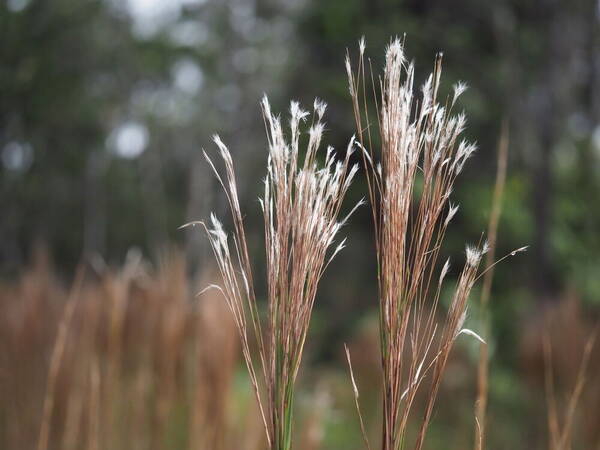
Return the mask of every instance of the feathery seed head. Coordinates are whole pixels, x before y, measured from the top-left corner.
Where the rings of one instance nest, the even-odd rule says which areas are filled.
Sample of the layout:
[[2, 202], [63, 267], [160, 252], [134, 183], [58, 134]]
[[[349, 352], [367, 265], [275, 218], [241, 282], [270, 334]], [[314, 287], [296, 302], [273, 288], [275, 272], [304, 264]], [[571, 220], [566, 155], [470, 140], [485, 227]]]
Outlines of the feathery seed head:
[[317, 115], [319, 122], [322, 118], [324, 114], [327, 107], [327, 104], [323, 101], [317, 98], [314, 101], [314, 110], [317, 114]]
[[365, 37], [364, 35], [360, 38], [359, 43], [359, 51], [361, 56], [364, 55], [364, 52], [366, 48], [366, 44]]
[[290, 104], [290, 109], [291, 123], [293, 124], [297, 124], [301, 121], [304, 121], [309, 114], [308, 112], [300, 108], [299, 102], [293, 100]]
[[444, 226], [448, 226], [448, 225], [458, 210], [459, 209], [459, 205], [452, 206], [454, 205], [450, 204], [450, 207], [446, 218], [444, 224]]
[[452, 104], [454, 104], [459, 97], [466, 91], [468, 87], [467, 83], [466, 83], [462, 81], [458, 81], [453, 87], [453, 99]]
[[483, 244], [481, 251], [482, 255], [486, 254], [490, 249], [489, 243], [487, 239], [486, 239]]
[[440, 287], [442, 283], [450, 268], [450, 258], [448, 258], [445, 263], [440, 273], [439, 282]]
[[476, 267], [478, 266], [482, 256], [482, 251], [478, 249], [475, 247], [470, 246], [466, 246], [465, 253], [466, 251], [466, 262], [468, 266], [472, 267]]
[[405, 62], [404, 55], [404, 50], [403, 45], [399, 38], [396, 37], [388, 46], [386, 52], [386, 61], [396, 64], [400, 63], [401, 64]]
[[347, 75], [349, 79], [349, 92], [351, 97], [354, 97], [355, 93], [354, 86], [354, 77], [352, 71], [351, 63], [350, 58], [348, 53], [347, 52], [345, 59], [345, 66]]
[[217, 218], [215, 214], [211, 212], [210, 214], [210, 218], [212, 225], [213, 228], [210, 230], [213, 235], [222, 243], [226, 244], [227, 238], [227, 234], [225, 233], [221, 223]]

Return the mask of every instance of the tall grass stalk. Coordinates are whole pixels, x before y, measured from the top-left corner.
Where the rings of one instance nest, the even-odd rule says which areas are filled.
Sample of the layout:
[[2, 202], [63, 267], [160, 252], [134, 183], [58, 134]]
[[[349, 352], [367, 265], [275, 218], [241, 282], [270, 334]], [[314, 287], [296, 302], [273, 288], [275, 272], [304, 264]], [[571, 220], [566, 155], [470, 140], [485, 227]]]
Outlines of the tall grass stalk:
[[[344, 247], [344, 241], [331, 251], [336, 236], [348, 217], [338, 220], [342, 201], [357, 170], [356, 166], [350, 167], [350, 158], [354, 148], [354, 138], [350, 141], [344, 160], [336, 163], [332, 147], [328, 147], [322, 167], [317, 163], [317, 156], [324, 129], [323, 116], [326, 106], [321, 101], [315, 101], [304, 159], [300, 156], [301, 127], [310, 114], [293, 101], [290, 108], [289, 137], [285, 134], [280, 118], [272, 113], [266, 96], [261, 104], [267, 131], [269, 152], [263, 197], [260, 201], [263, 213], [266, 248], [267, 288], [268, 305], [265, 336], [260, 318], [235, 178], [234, 164], [228, 149], [218, 136], [213, 137], [225, 166], [225, 177], [221, 176], [210, 158], [205, 155], [225, 191], [233, 217], [234, 231], [231, 245], [220, 222], [211, 214], [210, 224], [199, 222], [207, 232], [223, 282], [222, 286], [214, 286], [222, 292], [231, 310], [241, 338], [242, 352], [258, 402], [267, 437], [269, 448], [279, 450], [289, 450], [292, 445], [292, 418], [294, 398], [294, 384], [298, 373], [318, 283], [331, 259]], [[258, 357], [254, 358], [249, 346], [253, 336], [258, 344]]]
[[572, 391], [568, 397], [563, 419], [561, 424], [559, 417], [556, 395], [554, 384], [554, 378], [552, 358], [552, 349], [550, 341], [550, 336], [546, 333], [543, 342], [545, 386], [547, 406], [547, 418], [549, 439], [548, 450], [571, 450], [573, 447], [573, 433], [575, 414], [579, 402], [583, 393], [587, 381], [589, 364], [596, 338], [598, 329], [596, 327], [588, 337], [583, 348], [583, 352], [575, 380], [575, 385]]
[[61, 319], [58, 325], [57, 333], [51, 355], [47, 381], [46, 392], [44, 398], [42, 410], [42, 417], [39, 436], [37, 446], [37, 450], [46, 450], [48, 447], [51, 429], [51, 421], [54, 408], [56, 386], [58, 377], [66, 347], [69, 329], [77, 304], [77, 297], [80, 291], [83, 278], [83, 266], [79, 266], [75, 277], [75, 281], [64, 308]]
[[[439, 303], [444, 279], [450, 268], [449, 259], [439, 268], [438, 259], [447, 227], [459, 208], [449, 203], [454, 183], [477, 146], [460, 138], [466, 124], [465, 114], [452, 112], [457, 100], [466, 87], [463, 83], [455, 84], [452, 95], [441, 105], [437, 100], [441, 74], [441, 54], [436, 57], [433, 71], [421, 88], [419, 99], [414, 91], [414, 64], [406, 60], [403, 41], [395, 38], [386, 50], [384, 71], [376, 89], [372, 73], [370, 83], [365, 76], [364, 40], [360, 41], [358, 67], [353, 69], [349, 55], [346, 64], [359, 144], [362, 148], [374, 221], [379, 293], [379, 320], [383, 392], [382, 450], [395, 450], [409, 447], [408, 423], [418, 391], [425, 390], [425, 402], [412, 448], [422, 449], [450, 352], [457, 337], [463, 333], [478, 337], [473, 331], [463, 328], [467, 310], [467, 300], [477, 277], [481, 258], [488, 248], [487, 243], [466, 248], [466, 262], [460, 274], [443, 322], [437, 321]], [[375, 152], [368, 107], [366, 84], [371, 84], [377, 110], [379, 150]]]
[[[493, 268], [499, 220], [502, 209], [502, 201], [506, 177], [509, 137], [508, 124], [504, 120], [498, 143], [497, 168], [492, 204], [487, 233], [489, 245], [489, 250], [486, 255], [485, 266], [490, 268], [484, 275], [480, 299], [482, 336], [486, 337], [490, 335], [491, 330], [488, 307], [494, 273]], [[489, 353], [488, 344], [481, 342], [480, 347], [478, 365], [476, 411], [475, 450], [484, 450], [485, 446], [487, 405], [488, 401], [489, 369]]]

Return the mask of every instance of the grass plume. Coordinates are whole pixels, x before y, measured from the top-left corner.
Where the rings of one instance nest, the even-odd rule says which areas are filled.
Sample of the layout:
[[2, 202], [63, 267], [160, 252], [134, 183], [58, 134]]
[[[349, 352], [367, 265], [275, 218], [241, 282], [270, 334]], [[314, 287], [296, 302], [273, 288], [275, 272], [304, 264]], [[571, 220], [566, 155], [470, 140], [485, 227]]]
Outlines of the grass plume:
[[[348, 217], [338, 220], [343, 199], [357, 170], [356, 166], [350, 166], [350, 157], [354, 148], [354, 138], [350, 140], [344, 161], [336, 161], [332, 147], [328, 147], [322, 167], [317, 163], [317, 156], [324, 129], [323, 117], [326, 105], [316, 99], [304, 159], [300, 155], [301, 127], [310, 114], [300, 108], [298, 102], [291, 102], [288, 138], [285, 133], [280, 118], [272, 113], [267, 97], [261, 102], [267, 132], [269, 153], [263, 197], [260, 201], [263, 213], [266, 248], [267, 286], [268, 305], [265, 336], [260, 321], [245, 233], [237, 190], [233, 160], [228, 149], [218, 136], [213, 137], [225, 166], [225, 177], [221, 176], [210, 158], [206, 157], [225, 191], [233, 217], [234, 229], [232, 246], [219, 220], [211, 214], [210, 224], [200, 223], [206, 229], [223, 281], [222, 286], [214, 286], [222, 292], [232, 313], [241, 338], [242, 351], [259, 406], [270, 449], [289, 450], [292, 444], [292, 417], [294, 397], [294, 384], [298, 373], [318, 283], [331, 259], [344, 247], [344, 240], [331, 251], [335, 238]], [[258, 343], [258, 361], [253, 357], [250, 348], [251, 332]]]
[[467, 310], [467, 299], [476, 280], [482, 255], [487, 251], [487, 243], [466, 249], [466, 259], [443, 323], [439, 324], [436, 318], [443, 281], [450, 268], [449, 259], [439, 270], [438, 259], [446, 230], [458, 208], [449, 203], [454, 183], [477, 146], [460, 138], [466, 124], [465, 114], [453, 114], [455, 103], [467, 86], [462, 83], [455, 84], [453, 95], [442, 105], [437, 100], [441, 74], [441, 54], [436, 57], [433, 71], [422, 87], [419, 99], [414, 91], [414, 64], [406, 60], [403, 41], [395, 38], [387, 47], [383, 77], [379, 81], [379, 94], [371, 77], [376, 106], [380, 143], [377, 155], [374, 150], [366, 91], [364, 40], [360, 42], [358, 67], [354, 70], [348, 55], [346, 63], [359, 143], [362, 148], [374, 221], [380, 306], [379, 319], [383, 392], [382, 450], [394, 450], [407, 447], [407, 426], [417, 392], [423, 387], [426, 391], [426, 401], [414, 445], [415, 450], [422, 448], [450, 352], [457, 337], [464, 332], [480, 339], [474, 332], [463, 328]]

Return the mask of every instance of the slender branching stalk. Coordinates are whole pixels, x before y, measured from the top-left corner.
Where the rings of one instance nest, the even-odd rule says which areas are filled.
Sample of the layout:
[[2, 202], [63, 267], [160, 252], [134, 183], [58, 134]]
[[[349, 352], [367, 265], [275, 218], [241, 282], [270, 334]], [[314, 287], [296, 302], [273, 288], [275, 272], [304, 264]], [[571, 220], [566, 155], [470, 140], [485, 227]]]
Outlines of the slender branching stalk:
[[[232, 313], [241, 338], [242, 351], [258, 403], [270, 449], [289, 450], [292, 444], [292, 416], [294, 397], [294, 384], [298, 373], [318, 283], [331, 259], [344, 247], [344, 240], [331, 251], [334, 239], [349, 216], [338, 220], [343, 199], [357, 170], [356, 166], [350, 167], [350, 157], [354, 148], [354, 137], [350, 142], [343, 161], [336, 161], [331, 146], [327, 149], [322, 166], [317, 163], [317, 156], [324, 129], [323, 117], [326, 105], [316, 99], [305, 154], [302, 160], [300, 144], [302, 123], [310, 116], [295, 102], [291, 102], [288, 138], [284, 132], [280, 118], [272, 113], [266, 96], [261, 104], [267, 131], [269, 152], [262, 206], [266, 247], [267, 291], [268, 304], [265, 336], [260, 321], [245, 233], [237, 191], [233, 161], [227, 148], [218, 136], [213, 137], [225, 165], [225, 177], [221, 176], [210, 158], [206, 156], [226, 194], [233, 217], [234, 229], [232, 246], [220, 222], [212, 214], [210, 224], [199, 222], [206, 230], [223, 280], [222, 286], [217, 287], [223, 294]], [[250, 346], [252, 336], [257, 340], [258, 358], [253, 357]]]
[[77, 304], [78, 297], [83, 283], [84, 268], [80, 265], [77, 270], [74, 283], [64, 308], [62, 316], [59, 323], [56, 337], [51, 355], [45, 396], [44, 398], [40, 431], [37, 447], [38, 450], [46, 450], [49, 444], [51, 428], [52, 414], [53, 414], [57, 380], [66, 349], [69, 330], [71, 323]]
[[[486, 255], [485, 266], [491, 268], [484, 275], [480, 298], [482, 335], [486, 338], [490, 335], [490, 324], [488, 306], [493, 278], [493, 268], [499, 220], [502, 209], [502, 201], [505, 183], [508, 154], [508, 124], [504, 120], [498, 144], [497, 167], [495, 184], [487, 234], [490, 249]], [[478, 366], [477, 385], [475, 441], [474, 446], [476, 450], [484, 450], [485, 446], [487, 405], [488, 401], [489, 359], [488, 343], [480, 343]]]
[[544, 362], [545, 372], [545, 386], [547, 406], [547, 418], [549, 438], [548, 450], [571, 450], [573, 446], [572, 439], [575, 413], [586, 383], [588, 374], [588, 367], [598, 331], [596, 327], [587, 340], [584, 347], [582, 357], [575, 381], [575, 385], [571, 393], [568, 398], [563, 420], [561, 425], [559, 417], [556, 395], [554, 384], [554, 377], [552, 359], [552, 349], [549, 335], [545, 334], [543, 341]]
[[481, 258], [488, 248], [487, 243], [466, 248], [466, 263], [460, 274], [444, 320], [438, 324], [438, 307], [444, 279], [450, 268], [449, 259], [439, 270], [438, 259], [446, 230], [458, 208], [449, 203], [454, 183], [477, 146], [460, 138], [466, 124], [465, 115], [452, 112], [457, 100], [467, 86], [462, 83], [456, 84], [451, 97], [442, 105], [437, 100], [441, 74], [441, 54], [436, 57], [433, 72], [422, 86], [420, 98], [414, 92], [414, 65], [406, 60], [403, 41], [395, 38], [387, 47], [384, 72], [376, 88], [371, 69], [371, 83], [377, 111], [379, 150], [375, 152], [369, 116], [365, 73], [364, 40], [359, 45], [360, 55], [357, 69], [353, 68], [348, 55], [346, 63], [358, 139], [366, 169], [369, 195], [372, 206], [376, 245], [380, 311], [379, 317], [383, 394], [382, 450], [394, 450], [408, 447], [407, 425], [417, 393], [422, 387], [426, 394], [424, 409], [413, 444], [414, 449], [422, 448], [450, 352], [459, 334], [469, 334], [481, 340], [473, 331], [463, 328], [467, 310], [467, 300], [478, 275]]

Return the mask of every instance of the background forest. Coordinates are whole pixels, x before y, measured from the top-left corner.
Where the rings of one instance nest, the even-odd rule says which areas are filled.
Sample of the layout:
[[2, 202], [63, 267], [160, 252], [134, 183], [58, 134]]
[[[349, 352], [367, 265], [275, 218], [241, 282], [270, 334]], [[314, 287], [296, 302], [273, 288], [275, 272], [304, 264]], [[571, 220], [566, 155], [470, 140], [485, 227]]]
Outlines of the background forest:
[[[264, 276], [264, 238], [258, 203], [268, 150], [259, 100], [267, 92], [275, 111], [286, 111], [292, 98], [309, 107], [316, 96], [328, 102], [325, 141], [342, 152], [355, 129], [344, 64], [346, 49], [355, 54], [362, 35], [375, 68], [381, 67], [389, 37], [405, 35], [407, 54], [416, 61], [416, 84], [420, 86], [432, 68], [436, 52], [444, 51], [443, 92], [460, 79], [470, 86], [459, 102], [468, 117], [467, 137], [479, 145], [452, 193], [461, 208], [449, 229], [443, 253], [463, 262], [465, 242], [476, 243], [488, 227], [497, 162], [497, 149], [503, 121], [509, 129], [508, 169], [499, 226], [496, 256], [529, 244], [528, 251], [497, 265], [491, 293], [490, 378], [487, 448], [549, 449], [547, 374], [543, 341], [551, 343], [554, 381], [560, 418], [575, 384], [586, 341], [599, 318], [600, 295], [600, 4], [595, 0], [458, 0], [451, 2], [440, 0], [0, 0], [0, 449], [130, 448], [153, 449], [261, 448], [262, 435], [228, 311], [219, 296], [193, 297], [212, 280], [218, 282], [208, 241], [197, 228], [179, 229], [186, 222], [207, 218], [211, 211], [227, 218], [226, 199], [201, 152], [216, 152], [210, 136], [217, 132], [228, 145], [235, 161], [241, 199], [257, 274]], [[380, 406], [375, 257], [369, 208], [363, 206], [344, 229], [349, 244], [328, 269], [320, 285], [299, 382], [296, 449], [363, 449], [343, 344], [350, 346], [368, 432], [376, 442]], [[478, 343], [460, 339], [452, 355], [425, 448], [462, 449], [473, 446]], [[572, 448], [600, 449], [600, 350], [593, 350], [583, 395], [576, 409]], [[68, 304], [74, 304], [59, 367], [51, 367]], [[347, 209], [366, 194], [366, 183], [360, 173], [346, 198]], [[477, 287], [472, 294], [468, 327], [480, 330]], [[51, 408], [44, 406], [49, 384], [56, 390]]]

